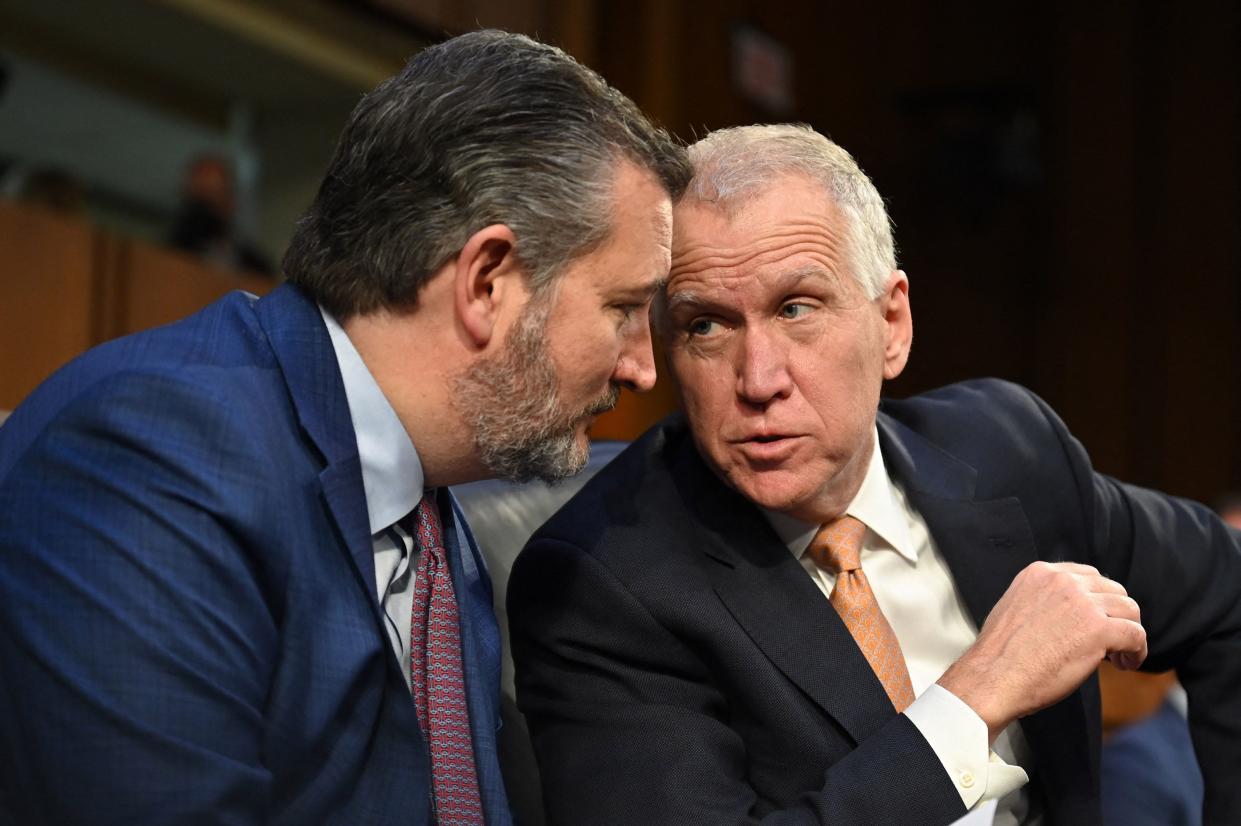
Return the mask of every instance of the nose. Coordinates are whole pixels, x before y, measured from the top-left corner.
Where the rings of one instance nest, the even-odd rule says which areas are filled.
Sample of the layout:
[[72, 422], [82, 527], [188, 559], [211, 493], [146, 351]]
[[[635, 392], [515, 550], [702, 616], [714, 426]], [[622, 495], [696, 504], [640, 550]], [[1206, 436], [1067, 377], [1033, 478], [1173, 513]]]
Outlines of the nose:
[[626, 387], [636, 392], [648, 392], [654, 385], [657, 377], [649, 322], [644, 322], [631, 325], [634, 329], [622, 341], [622, 346], [613, 375], [613, 382]]
[[742, 400], [761, 407], [774, 399], [786, 397], [791, 390], [792, 382], [787, 366], [787, 353], [784, 345], [775, 334], [761, 327], [745, 327], [737, 359], [737, 394]]

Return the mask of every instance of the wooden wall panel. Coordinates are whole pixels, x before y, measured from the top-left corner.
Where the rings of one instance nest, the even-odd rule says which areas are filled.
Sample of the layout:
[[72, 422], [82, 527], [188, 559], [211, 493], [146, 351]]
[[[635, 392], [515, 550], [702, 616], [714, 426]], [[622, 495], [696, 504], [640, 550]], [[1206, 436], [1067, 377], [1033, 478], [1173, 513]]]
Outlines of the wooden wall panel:
[[[1178, 6], [1111, 0], [1009, 6], [954, 0], [931, 4], [894, 0], [859, 6], [801, 0], [722, 0], [713, 4], [597, 3], [596, 66], [606, 78], [687, 140], [708, 129], [767, 120], [802, 120], [837, 140], [858, 158], [889, 203], [903, 263], [910, 273], [916, 335], [910, 367], [887, 391], [899, 397], [972, 376], [995, 375], [1027, 385], [1047, 399], [1085, 444], [1098, 469], [1136, 482], [1205, 500], [1241, 483], [1241, 161], [1241, 5], [1191, 0]], [[792, 52], [796, 103], [791, 113], [771, 114], [741, 97], [731, 84], [729, 38], [736, 24], [756, 26]], [[596, 430], [629, 437], [674, 405], [675, 395], [663, 378], [653, 395], [627, 399]]]
[[0, 409], [11, 409], [46, 377], [93, 343], [93, 321], [92, 316], [94, 248], [93, 232], [84, 225], [29, 206], [0, 202]]
[[[1090, 5], [1061, 18], [1049, 52], [1055, 56], [1046, 111], [1049, 182], [1053, 199], [1046, 271], [1041, 275], [1034, 372], [1027, 380], [1055, 408], [1090, 453], [1096, 468], [1125, 479], [1134, 473], [1134, 449], [1139, 439], [1141, 411], [1131, 407], [1136, 389], [1129, 365], [1146, 361], [1149, 339], [1132, 345], [1133, 319], [1141, 298], [1136, 286], [1141, 264], [1135, 243], [1139, 230], [1141, 190], [1135, 176], [1138, 149], [1135, 132], [1143, 91], [1134, 70], [1139, 61], [1138, 29], [1133, 15], [1119, 2]], [[1081, 93], [1085, 89], [1108, 89], [1105, 98]]]
[[[1191, 4], [1162, 6], [1144, 22], [1144, 49], [1152, 90], [1145, 134], [1154, 134], [1158, 160], [1146, 182], [1152, 197], [1142, 205], [1146, 219], [1139, 234], [1145, 241], [1143, 311], [1136, 333], [1149, 336], [1151, 329], [1162, 332], [1158, 361], [1151, 365], [1163, 374], [1147, 388], [1141, 402], [1152, 410], [1143, 444], [1152, 446], [1138, 480], [1184, 495], [1209, 501], [1227, 487], [1241, 487], [1241, 159], [1241, 58], [1236, 47], [1241, 34], [1241, 8], [1228, 3], [1229, 12], [1205, 17]], [[1136, 365], [1142, 379], [1148, 372]]]
[[52, 372], [88, 348], [109, 339], [178, 320], [193, 313], [232, 290], [241, 289], [260, 295], [270, 291], [277, 283], [269, 279], [233, 273], [210, 267], [182, 254], [97, 231], [86, 223], [57, 216], [35, 207], [0, 201], [0, 410], [11, 410]]
[[260, 295], [269, 291], [275, 285], [271, 279], [240, 275], [209, 266], [187, 255], [133, 241], [122, 251], [114, 335], [122, 335], [172, 322], [196, 312], [232, 290], [241, 289]]

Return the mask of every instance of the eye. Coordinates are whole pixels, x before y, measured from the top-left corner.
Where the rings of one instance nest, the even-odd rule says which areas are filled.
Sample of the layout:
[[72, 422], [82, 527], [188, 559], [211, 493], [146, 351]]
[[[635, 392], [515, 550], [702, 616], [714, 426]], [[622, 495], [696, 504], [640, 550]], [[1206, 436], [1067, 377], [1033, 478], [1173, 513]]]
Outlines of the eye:
[[619, 319], [619, 326], [624, 326], [628, 324], [636, 318], [642, 316], [647, 306], [645, 303], [624, 303], [613, 305], [613, 310], [617, 312]]
[[718, 331], [721, 325], [715, 320], [705, 317], [700, 317], [692, 320], [687, 326], [687, 332], [692, 337], [700, 337], [709, 336]]
[[795, 319], [804, 315], [812, 309], [808, 304], [800, 302], [789, 302], [781, 306], [779, 310], [780, 317], [787, 319]]

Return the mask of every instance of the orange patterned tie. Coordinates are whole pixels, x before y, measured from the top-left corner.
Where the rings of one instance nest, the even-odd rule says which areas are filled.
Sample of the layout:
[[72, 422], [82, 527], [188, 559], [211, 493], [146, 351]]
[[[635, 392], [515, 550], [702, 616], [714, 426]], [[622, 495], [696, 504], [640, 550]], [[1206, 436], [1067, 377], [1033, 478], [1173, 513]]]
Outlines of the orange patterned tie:
[[830, 600], [884, 687], [897, 711], [901, 712], [913, 702], [914, 694], [907, 667], [897, 638], [882, 612], [860, 563], [860, 552], [866, 525], [852, 516], [842, 516], [822, 526], [807, 550], [817, 564], [836, 573], [836, 581]]

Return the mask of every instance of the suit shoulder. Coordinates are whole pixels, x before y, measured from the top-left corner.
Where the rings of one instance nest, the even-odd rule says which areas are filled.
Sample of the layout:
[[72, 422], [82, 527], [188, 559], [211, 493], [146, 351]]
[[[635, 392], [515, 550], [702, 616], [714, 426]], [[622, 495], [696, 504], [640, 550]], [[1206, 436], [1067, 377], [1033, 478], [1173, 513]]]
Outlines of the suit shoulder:
[[1089, 470], [1089, 461], [1084, 450], [1049, 406], [1033, 392], [1017, 384], [996, 379], [981, 379], [954, 384], [898, 401], [884, 401], [882, 412], [921, 437], [980, 471], [979, 485], [994, 492], [1043, 485], [1063, 485], [1068, 479], [1062, 474], [1069, 470], [1079, 482]]
[[1010, 441], [1028, 441], [1031, 437], [1050, 436], [1054, 430], [1063, 430], [1063, 425], [1043, 400], [1026, 388], [1005, 380], [986, 378], [952, 384], [901, 400], [885, 400], [881, 408], [884, 413], [931, 440], [972, 441], [995, 444]]
[[69, 451], [117, 461], [127, 454], [141, 454], [150, 459], [161, 456], [200, 454], [201, 461], [215, 466], [230, 457], [240, 458], [254, 453], [254, 445], [244, 435], [252, 430], [248, 408], [237, 403], [240, 395], [221, 388], [218, 383], [199, 381], [195, 372], [135, 368], [115, 371], [25, 416], [22, 407], [15, 414], [12, 430], [7, 424], [0, 440], [0, 480], [12, 471], [27, 472]]
[[[563, 584], [579, 590], [598, 586], [614, 594], [624, 593], [650, 617], [666, 619], [711, 590], [712, 584], [707, 570], [716, 564], [705, 554], [694, 551], [702, 542], [687, 500], [694, 493], [689, 487], [702, 478], [692, 473], [705, 473], [683, 420], [678, 413], [652, 428], [609, 463], [532, 536], [514, 562], [507, 590], [512, 628], [529, 621], [529, 616], [517, 617], [537, 602], [541, 611], [558, 604], [564, 594], [551, 595]], [[514, 614], [514, 605], [525, 606]]]
[[210, 411], [247, 410], [263, 404], [265, 386], [272, 386], [269, 369], [275, 366], [269, 349], [262, 346], [262, 333], [253, 322], [252, 297], [238, 291], [184, 320], [104, 343], [75, 358], [42, 383], [15, 410], [0, 432], [0, 475], [47, 430], [58, 427], [100, 428], [122, 432], [134, 428], [156, 432], [169, 424], [166, 416], [175, 409], [190, 421], [210, 415]]
[[670, 470], [685, 449], [693, 450], [692, 439], [682, 416], [678, 412], [652, 427], [607, 464], [555, 513], [530, 539], [531, 545], [543, 540], [557, 540], [575, 545], [591, 552], [598, 551], [618, 536], [629, 536], [650, 530], [659, 513], [678, 499]]

